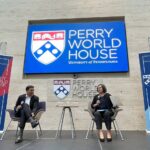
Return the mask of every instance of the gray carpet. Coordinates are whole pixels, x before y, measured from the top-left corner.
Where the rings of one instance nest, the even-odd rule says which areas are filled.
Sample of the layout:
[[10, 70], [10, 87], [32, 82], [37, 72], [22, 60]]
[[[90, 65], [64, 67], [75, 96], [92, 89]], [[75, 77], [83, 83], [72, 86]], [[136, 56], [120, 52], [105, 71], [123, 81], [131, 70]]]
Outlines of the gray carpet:
[[15, 131], [8, 131], [4, 137], [3, 141], [0, 141], [0, 150], [61, 150], [102, 150], [100, 149], [107, 150], [150, 150], [150, 136], [146, 135], [144, 131], [124, 131], [123, 133], [125, 140], [121, 141], [120, 137], [115, 135], [115, 133], [113, 133], [113, 141], [108, 143], [109, 142], [100, 143], [95, 133], [93, 134], [90, 133], [89, 136], [88, 140], [84, 139], [86, 132], [84, 131], [77, 131], [75, 139], [71, 139], [71, 131], [64, 131], [62, 132], [62, 136], [55, 139], [55, 131], [44, 131], [42, 136], [38, 139], [36, 139], [36, 136], [35, 131], [25, 131], [24, 136], [24, 140], [22, 143], [18, 144], [14, 144], [15, 138]]

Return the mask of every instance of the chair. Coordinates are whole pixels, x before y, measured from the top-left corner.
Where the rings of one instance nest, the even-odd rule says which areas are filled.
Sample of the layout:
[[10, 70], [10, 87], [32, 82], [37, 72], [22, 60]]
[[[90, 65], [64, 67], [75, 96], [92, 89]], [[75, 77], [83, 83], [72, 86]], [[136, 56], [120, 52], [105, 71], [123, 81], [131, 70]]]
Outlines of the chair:
[[[124, 109], [120, 109], [119, 106], [115, 105], [117, 106], [114, 106], [114, 114], [111, 118], [113, 125], [117, 136], [118, 133], [118, 131], [122, 141], [124, 140], [124, 138], [120, 129], [119, 128], [116, 118], [117, 115], [119, 111], [122, 111]], [[92, 114], [94, 114], [94, 110], [91, 106], [91, 103], [93, 102], [89, 102], [88, 105], [88, 109], [85, 109], [85, 112], [86, 110], [89, 114], [91, 118], [91, 120], [88, 130], [87, 130], [85, 139], [88, 139], [88, 136], [91, 129], [92, 129], [92, 133], [93, 131], [95, 120], [95, 116]], [[112, 100], [114, 97], [111, 99]], [[113, 104], [113, 101], [112, 102]]]
[[[42, 131], [41, 126], [39, 121], [42, 115], [46, 110], [46, 102], [42, 101], [40, 102], [39, 103], [38, 109], [35, 115], [35, 119], [39, 122], [39, 126], [38, 124], [40, 131], [40, 135], [42, 135]], [[18, 132], [19, 127], [19, 123], [20, 119], [19, 117], [15, 117], [14, 112], [14, 110], [10, 109], [5, 110], [9, 113], [10, 118], [10, 122], [9, 122], [7, 127], [4, 131], [0, 139], [1, 140], [3, 140], [3, 138], [10, 125], [12, 121], [17, 121], [18, 123], [16, 133], [16, 137]], [[37, 128], [35, 128], [37, 139], [39, 138], [39, 134]], [[27, 123], [30, 123], [28, 120]]]

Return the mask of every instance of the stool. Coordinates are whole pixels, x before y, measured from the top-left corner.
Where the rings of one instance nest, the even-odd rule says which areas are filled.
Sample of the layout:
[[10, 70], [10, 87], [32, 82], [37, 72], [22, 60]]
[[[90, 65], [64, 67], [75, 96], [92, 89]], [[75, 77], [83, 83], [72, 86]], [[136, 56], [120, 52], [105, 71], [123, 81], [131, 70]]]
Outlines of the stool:
[[69, 113], [71, 124], [72, 140], [75, 136], [75, 128], [73, 119], [72, 110], [71, 108], [74, 107], [79, 107], [74, 105], [74, 106], [69, 105], [71, 106], [67, 105], [65, 106], [59, 105], [55, 105], [58, 107], [62, 107], [62, 111], [59, 123], [57, 132], [56, 133], [56, 138], [59, 136], [57, 135], [61, 136], [61, 135], [63, 124], [65, 114], [65, 110], [68, 109], [69, 111]]

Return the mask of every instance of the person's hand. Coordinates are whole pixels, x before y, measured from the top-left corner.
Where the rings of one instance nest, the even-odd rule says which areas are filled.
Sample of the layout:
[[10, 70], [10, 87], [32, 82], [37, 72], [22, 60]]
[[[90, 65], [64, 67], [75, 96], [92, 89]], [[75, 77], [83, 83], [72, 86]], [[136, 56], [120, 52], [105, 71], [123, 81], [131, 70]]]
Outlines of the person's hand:
[[97, 101], [93, 106], [93, 107], [97, 107], [100, 103], [100, 101], [98, 99]]
[[16, 108], [17, 111], [22, 108], [21, 104], [20, 106], [19, 104]]
[[32, 117], [36, 116], [34, 115], [36, 114], [32, 113]]
[[96, 104], [99, 105], [100, 104], [100, 100], [97, 100]]

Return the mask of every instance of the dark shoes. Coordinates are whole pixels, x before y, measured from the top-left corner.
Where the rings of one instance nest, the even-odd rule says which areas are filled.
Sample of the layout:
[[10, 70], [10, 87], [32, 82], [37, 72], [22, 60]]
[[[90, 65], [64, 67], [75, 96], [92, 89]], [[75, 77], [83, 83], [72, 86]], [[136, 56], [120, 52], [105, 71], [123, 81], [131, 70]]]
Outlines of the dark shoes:
[[[99, 138], [100, 140], [100, 142], [105, 142], [105, 138]], [[112, 138], [107, 138], [107, 142], [111, 142], [112, 140]]]
[[[15, 144], [21, 143], [23, 140], [23, 129], [20, 129], [19, 133], [15, 141]], [[32, 128], [35, 128], [38, 124], [39, 126], [39, 122], [34, 119], [31, 117], [30, 116], [29, 120], [31, 123]]]
[[100, 142], [105, 142], [105, 138], [99, 138], [100, 140]]
[[39, 126], [39, 122], [35, 120], [32, 122], [31, 123], [32, 128], [35, 128], [38, 124]]
[[111, 142], [112, 140], [112, 138], [107, 138], [107, 142]]
[[99, 131], [99, 138], [101, 142], [104, 142], [105, 140], [104, 136], [103, 131]]
[[29, 120], [31, 123], [32, 128], [35, 128], [39, 123], [39, 122], [31, 117], [30, 116]]
[[108, 130], [107, 133], [107, 142], [111, 142], [112, 140], [112, 134], [110, 130]]
[[23, 140], [23, 129], [20, 129], [19, 133], [15, 141], [15, 144], [21, 143]]
[[18, 136], [15, 142], [15, 144], [21, 143], [23, 140], [23, 138], [19, 136]]
[[[103, 132], [104, 131], [99, 131], [99, 136], [100, 142], [105, 142], [105, 138]], [[112, 138], [111, 131], [107, 131], [107, 139], [106, 137], [107, 141], [107, 142], [111, 142], [112, 140]]]

